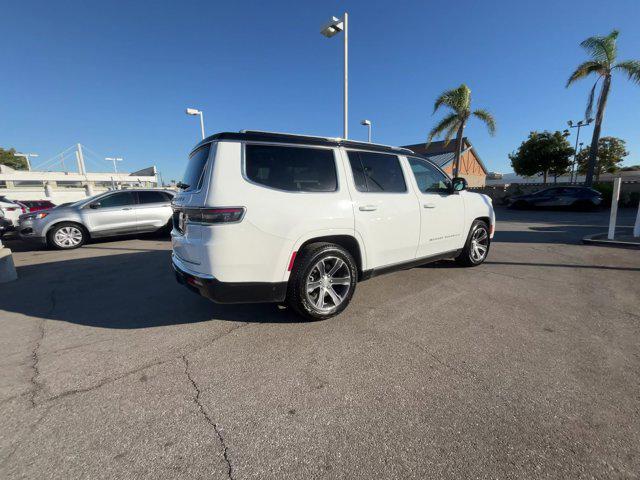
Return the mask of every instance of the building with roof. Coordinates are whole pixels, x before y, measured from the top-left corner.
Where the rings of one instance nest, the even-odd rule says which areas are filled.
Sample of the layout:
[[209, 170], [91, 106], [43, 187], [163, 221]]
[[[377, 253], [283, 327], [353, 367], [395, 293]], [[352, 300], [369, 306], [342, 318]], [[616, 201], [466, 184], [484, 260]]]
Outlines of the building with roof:
[[[462, 151], [459, 168], [459, 176], [464, 177], [467, 181], [470, 187], [484, 187], [486, 183], [486, 179], [488, 171], [477, 152], [467, 137], [464, 137]], [[456, 143], [455, 139], [447, 143], [444, 141], [436, 141], [429, 144], [423, 143], [403, 146], [418, 154], [426, 157], [441, 167], [449, 176], [453, 176], [453, 164], [455, 159]]]
[[116, 173], [106, 172], [95, 173], [89, 172], [80, 173], [64, 171], [38, 171], [16, 170], [4, 165], [0, 165], [0, 195], [5, 196], [13, 200], [49, 200], [56, 204], [75, 201], [113, 189], [149, 187], [158, 187], [158, 175], [154, 166], [131, 173], [121, 172]]

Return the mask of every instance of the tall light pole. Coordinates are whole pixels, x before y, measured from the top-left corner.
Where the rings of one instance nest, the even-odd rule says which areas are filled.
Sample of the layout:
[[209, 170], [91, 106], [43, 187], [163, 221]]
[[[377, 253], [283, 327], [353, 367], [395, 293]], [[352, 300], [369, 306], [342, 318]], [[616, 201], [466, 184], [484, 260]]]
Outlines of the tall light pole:
[[14, 155], [19, 157], [23, 157], [25, 160], [27, 164], [27, 170], [31, 172], [31, 164], [29, 158], [34, 158], [40, 156], [38, 154], [30, 153], [22, 154], [24, 153], [17, 153], [17, 151]]
[[343, 95], [343, 121], [344, 125], [343, 130], [343, 138], [348, 139], [348, 13], [345, 12], [342, 19], [332, 17], [330, 21], [322, 27], [321, 34], [328, 38], [330, 38], [343, 31], [344, 47], [344, 62]]
[[372, 139], [372, 124], [370, 120], [369, 120], [366, 119], [361, 121], [361, 125], [369, 127], [368, 128], [368, 142], [371, 143]]
[[119, 157], [105, 157], [106, 162], [107, 161], [111, 161], [113, 163], [114, 173], [118, 174], [117, 170], [117, 166], [116, 162], [120, 162], [123, 161], [123, 158]]
[[200, 116], [200, 120], [202, 139], [206, 138], [205, 137], [205, 133], [203, 116], [203, 112], [200, 110], [193, 108], [187, 108], [186, 110], [186, 114], [194, 116]]
[[[578, 149], [578, 144], [580, 132], [581, 127], [586, 126], [593, 122], [594, 118], [590, 118], [585, 120], [581, 120], [574, 124], [571, 120], [567, 121], [569, 128], [577, 128], [576, 140], [575, 144], [574, 157], [571, 170], [571, 174], [570, 183], [574, 183], [574, 172], [576, 165]], [[577, 178], [577, 171], [575, 177]]]

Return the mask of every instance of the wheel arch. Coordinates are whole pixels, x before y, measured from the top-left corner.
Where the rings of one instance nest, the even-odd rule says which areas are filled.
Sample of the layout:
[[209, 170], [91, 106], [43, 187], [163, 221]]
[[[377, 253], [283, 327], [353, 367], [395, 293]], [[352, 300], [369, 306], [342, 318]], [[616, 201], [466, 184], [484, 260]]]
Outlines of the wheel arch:
[[72, 224], [76, 225], [81, 228], [86, 235], [89, 240], [91, 238], [91, 234], [87, 227], [80, 222], [76, 220], [68, 219], [61, 219], [54, 222], [47, 226], [43, 233], [44, 237], [47, 238], [52, 230], [57, 226], [61, 224]]
[[[301, 251], [307, 246], [313, 243], [322, 242], [333, 243], [339, 245], [349, 252], [353, 257], [356, 263], [358, 270], [358, 280], [361, 279], [366, 259], [364, 250], [361, 244], [355, 236], [346, 234], [338, 234], [334, 235], [325, 235], [315, 236], [304, 241], [294, 250], [299, 253]], [[297, 267], [297, 255], [292, 267], [293, 268]]]

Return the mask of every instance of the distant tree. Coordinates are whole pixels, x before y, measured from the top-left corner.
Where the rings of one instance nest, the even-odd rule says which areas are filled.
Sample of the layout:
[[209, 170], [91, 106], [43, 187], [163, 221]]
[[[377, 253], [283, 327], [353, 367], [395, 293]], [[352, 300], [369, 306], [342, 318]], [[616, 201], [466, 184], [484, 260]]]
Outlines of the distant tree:
[[428, 145], [436, 136], [444, 133], [445, 144], [448, 144], [456, 133], [456, 156], [455, 154], [453, 173], [454, 177], [458, 176], [460, 159], [462, 151], [462, 141], [464, 134], [464, 129], [471, 115], [472, 115], [484, 122], [489, 130], [490, 135], [495, 135], [496, 127], [496, 123], [494, 118], [487, 110], [481, 109], [471, 111], [471, 90], [465, 84], [461, 84], [458, 88], [443, 92], [436, 100], [434, 106], [433, 114], [442, 106], [448, 107], [452, 112], [446, 116], [430, 131], [427, 142]]
[[[603, 172], [610, 173], [614, 173], [620, 169], [618, 164], [622, 162], [629, 153], [626, 149], [626, 141], [615, 137], [603, 137], [599, 139], [595, 171], [595, 176], [596, 182], [599, 181], [600, 176]], [[583, 149], [576, 155], [576, 160], [578, 164], [578, 172], [582, 174], [587, 173], [589, 164], [589, 149]]]
[[591, 186], [596, 163], [598, 144], [613, 71], [618, 70], [626, 74], [630, 80], [640, 85], [640, 60], [632, 60], [616, 63], [617, 57], [617, 39], [619, 32], [614, 29], [609, 35], [589, 37], [580, 44], [592, 58], [578, 66], [568, 79], [566, 87], [578, 80], [586, 77], [593, 73], [598, 75], [589, 95], [585, 118], [590, 118], [592, 113], [594, 97], [598, 81], [603, 80], [598, 100], [596, 116], [586, 173], [586, 185]]
[[623, 167], [619, 170], [624, 171], [640, 171], [640, 165], [634, 165], [630, 166]]
[[530, 133], [529, 137], [520, 146], [517, 151], [509, 155], [514, 172], [519, 175], [526, 176], [542, 175], [544, 183], [547, 184], [548, 174], [556, 177], [566, 173], [570, 165], [570, 158], [574, 151], [564, 136], [558, 131], [552, 133], [547, 131], [540, 133], [535, 131]]
[[11, 168], [18, 170], [27, 170], [27, 163], [25, 157], [19, 157], [15, 155], [16, 151], [14, 148], [7, 149], [0, 148], [0, 164], [5, 165]]

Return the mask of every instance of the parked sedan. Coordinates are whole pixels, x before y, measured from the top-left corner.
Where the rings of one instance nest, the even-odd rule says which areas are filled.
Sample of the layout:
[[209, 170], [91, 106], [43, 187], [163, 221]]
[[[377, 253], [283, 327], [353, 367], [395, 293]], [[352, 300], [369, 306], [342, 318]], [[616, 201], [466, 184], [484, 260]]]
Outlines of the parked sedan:
[[551, 207], [560, 207], [589, 210], [599, 207], [602, 203], [603, 199], [601, 193], [591, 188], [576, 186], [566, 186], [564, 187], [553, 187], [544, 189], [531, 194], [514, 196], [507, 200], [507, 205], [512, 208]]
[[172, 217], [171, 201], [175, 192], [160, 190], [136, 190], [109, 191], [68, 205], [62, 205], [50, 210], [45, 210], [20, 216], [18, 231], [21, 238], [27, 240], [34, 240], [56, 249], [73, 249], [79, 247], [92, 238], [116, 236], [158, 231], [164, 229], [169, 232], [171, 227]]

